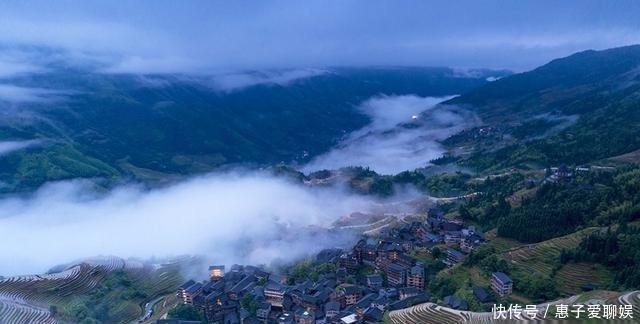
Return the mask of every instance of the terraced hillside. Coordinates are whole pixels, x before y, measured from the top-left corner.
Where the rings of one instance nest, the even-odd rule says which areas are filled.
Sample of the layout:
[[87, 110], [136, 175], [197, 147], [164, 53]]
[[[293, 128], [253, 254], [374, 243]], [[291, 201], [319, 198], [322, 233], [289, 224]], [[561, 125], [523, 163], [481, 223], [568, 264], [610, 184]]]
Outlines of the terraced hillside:
[[[421, 304], [405, 309], [389, 312], [389, 318], [391, 323], [404, 324], [421, 323], [419, 324], [464, 323], [518, 322], [527, 322], [534, 321], [538, 323], [554, 323], [559, 321], [553, 319], [553, 314], [550, 310], [544, 320], [542, 315], [547, 308], [551, 310], [555, 309], [554, 305], [562, 304], [567, 305], [592, 303], [590, 304], [611, 305], [633, 305], [633, 319], [629, 320], [622, 320], [618, 319], [617, 323], [635, 323], [640, 317], [640, 291], [635, 291], [624, 293], [605, 292], [589, 293], [589, 300], [585, 300], [582, 295], [577, 295], [547, 303], [536, 305], [537, 312], [537, 316], [529, 317], [524, 314], [519, 321], [495, 320], [493, 312], [476, 312], [460, 311], [430, 303]], [[613, 297], [605, 298], [598, 298], [599, 295], [614, 295]], [[560, 323], [566, 323], [579, 322], [575, 320], [564, 320]]]
[[47, 274], [9, 277], [0, 281], [0, 323], [46, 323], [75, 322], [78, 318], [76, 313], [80, 310], [89, 309], [84, 304], [89, 302], [94, 303], [93, 298], [98, 297], [102, 302], [118, 304], [118, 309], [110, 314], [116, 322], [131, 321], [139, 317], [142, 311], [140, 306], [148, 297], [143, 294], [131, 297], [128, 303], [121, 303], [116, 299], [118, 290], [116, 286], [106, 292], [105, 286], [124, 276], [140, 281], [140, 285], [146, 287], [149, 297], [156, 298], [160, 295], [172, 292], [175, 286], [180, 282], [179, 269], [176, 264], [166, 264], [154, 268], [137, 261], [127, 261], [114, 257], [88, 259], [73, 264], [58, 272]]
[[502, 255], [515, 269], [530, 272], [534, 272], [541, 275], [551, 275], [553, 268], [553, 262], [557, 260], [562, 250], [576, 247], [584, 237], [598, 229], [594, 228], [589, 228], [581, 231], [560, 237], [534, 244], [523, 245], [506, 251]]
[[611, 283], [611, 279], [613, 275], [610, 271], [603, 266], [598, 264], [582, 263], [568, 263], [556, 272], [555, 279], [556, 284], [560, 292], [567, 294], [574, 294], [582, 292], [581, 285], [590, 284], [600, 288], [607, 288]]

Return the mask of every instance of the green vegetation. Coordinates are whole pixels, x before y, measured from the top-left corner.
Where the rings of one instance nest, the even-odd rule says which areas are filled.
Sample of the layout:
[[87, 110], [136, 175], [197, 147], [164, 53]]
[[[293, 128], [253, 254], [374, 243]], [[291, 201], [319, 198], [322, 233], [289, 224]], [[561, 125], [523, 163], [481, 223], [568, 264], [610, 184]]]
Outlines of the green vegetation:
[[[472, 154], [459, 161], [460, 164], [484, 171], [490, 170], [495, 171], [513, 167], [527, 169], [563, 164], [578, 165], [640, 149], [640, 113], [636, 108], [640, 100], [640, 85], [631, 73], [640, 63], [640, 46], [629, 46], [602, 51], [584, 51], [549, 63], [532, 71], [511, 76], [488, 84], [449, 101], [453, 104], [459, 104], [472, 107], [487, 124], [484, 128], [492, 128], [491, 133], [481, 133], [476, 129], [462, 132], [444, 142], [451, 148], [463, 145], [471, 149]], [[564, 122], [564, 129], [558, 129], [547, 137], [541, 136]], [[578, 118], [574, 123], [566, 121]]]
[[[408, 171], [385, 179], [395, 186], [408, 184], [436, 196], [470, 195], [463, 199], [446, 202], [446, 218], [459, 217], [483, 230], [489, 241], [470, 253], [463, 264], [447, 269], [436, 270], [436, 275], [430, 274], [429, 287], [435, 301], [451, 294], [466, 299], [474, 311], [483, 309], [470, 294], [471, 286], [487, 287], [490, 274], [494, 271], [506, 272], [514, 281], [514, 294], [507, 299], [521, 302], [541, 302], [579, 293], [586, 283], [601, 289], [631, 290], [640, 288], [640, 272], [637, 248], [640, 244], [640, 229], [633, 225], [640, 216], [640, 165], [624, 164], [606, 160], [618, 155], [633, 152], [636, 163], [640, 142], [640, 83], [634, 70], [640, 65], [640, 46], [630, 46], [603, 51], [587, 51], [554, 61], [530, 72], [515, 75], [484, 85], [448, 102], [474, 110], [483, 121], [484, 125], [462, 131], [443, 141], [449, 152], [431, 162], [438, 166], [427, 170]], [[571, 175], [556, 181], [547, 168], [567, 165]], [[459, 170], [461, 166], [477, 174], [472, 175], [451, 172], [430, 176], [436, 170]], [[576, 166], [596, 164], [593, 168], [577, 171]], [[420, 261], [427, 262], [435, 260], [418, 254]], [[439, 248], [432, 250], [431, 256], [442, 254]]]
[[288, 279], [290, 284], [298, 283], [308, 279], [316, 282], [321, 274], [330, 273], [335, 272], [337, 269], [335, 264], [331, 263], [319, 263], [313, 259], [309, 258], [296, 263], [289, 271]]
[[523, 196], [513, 206], [507, 200], [517, 189], [527, 187], [521, 175], [511, 175], [487, 180], [473, 188], [483, 193], [468, 203], [459, 207], [459, 216], [479, 224], [487, 230], [496, 226], [498, 235], [502, 237], [515, 239], [521, 242], [530, 243], [539, 242], [571, 233], [588, 226], [601, 226], [621, 222], [627, 222], [636, 218], [640, 207], [640, 197], [634, 194], [640, 187], [640, 168], [636, 166], [621, 167], [616, 172], [594, 172], [576, 178], [572, 183], [566, 184], [549, 182], [539, 186], [528, 196]]
[[252, 294], [246, 294], [241, 298], [240, 302], [241, 306], [248, 311], [251, 315], [255, 315], [259, 306], [258, 302], [255, 299]]
[[74, 293], [62, 299], [56, 293], [55, 304], [59, 319], [74, 323], [112, 323], [129, 322], [139, 317], [142, 311], [140, 306], [153, 298], [174, 292], [175, 287], [181, 279], [175, 270], [166, 269], [161, 272], [132, 271], [118, 270], [105, 273], [103, 279], [98, 281], [96, 285], [89, 290], [85, 291], [78, 287]]
[[427, 176], [419, 170], [409, 171], [404, 171], [396, 175], [380, 175], [367, 167], [350, 167], [341, 169], [348, 178], [348, 183], [351, 189], [359, 193], [387, 197], [391, 196], [396, 193], [398, 188], [405, 186], [411, 186], [431, 195], [438, 197], [446, 197], [462, 195], [469, 193], [475, 188], [467, 182], [470, 180], [470, 175], [462, 172], [448, 173], [444, 173], [433, 176]]
[[640, 255], [637, 250], [640, 245], [640, 229], [636, 226], [630, 226], [623, 222], [615, 230], [610, 227], [605, 231], [594, 232], [583, 240], [577, 247], [563, 251], [560, 259], [562, 263], [575, 262], [582, 262], [601, 263], [616, 272], [613, 281], [616, 289], [640, 289]]
[[205, 320], [201, 310], [196, 307], [192, 305], [186, 304], [178, 304], [175, 308], [171, 309], [168, 313], [168, 317], [171, 319], [175, 319], [191, 321], [200, 321]]
[[[525, 172], [515, 171], [479, 181], [470, 178], [464, 185], [470, 190], [481, 194], [457, 203], [457, 215], [491, 231], [487, 234], [489, 242], [473, 250], [462, 265], [439, 272], [429, 283], [430, 291], [437, 300], [452, 293], [459, 297], [468, 295], [472, 284], [486, 287], [491, 272], [500, 271], [509, 274], [515, 282], [514, 298], [537, 302], [551, 300], [563, 295], [580, 293], [582, 284], [591, 284], [604, 289], [639, 289], [637, 247], [640, 242], [640, 229], [628, 224], [637, 220], [640, 212], [640, 165], [625, 165], [613, 170], [600, 171], [594, 170], [576, 174], [569, 181], [557, 182], [531, 182]], [[436, 247], [431, 252], [432, 257], [441, 254], [440, 248]], [[472, 309], [479, 310], [484, 308], [471, 303]], [[610, 228], [607, 232], [600, 228]]]
[[33, 188], [47, 181], [72, 179], [77, 177], [88, 178], [102, 177], [108, 180], [120, 176], [120, 171], [106, 163], [86, 155], [69, 145], [54, 144], [50, 146], [33, 148], [0, 157], [0, 177], [6, 184], [0, 191], [7, 192], [21, 191]]
[[[357, 108], [362, 101], [381, 94], [398, 95], [442, 96], [461, 93], [486, 83], [485, 77], [509, 74], [504, 71], [478, 71], [478, 76], [462, 77], [449, 68], [335, 68], [329, 73], [290, 83], [286, 86], [274, 85], [256, 85], [232, 91], [216, 89], [214, 81], [207, 77], [186, 79], [172, 75], [155, 75], [146, 80], [134, 75], [107, 75], [52, 65], [43, 73], [15, 78], [11, 81], [25, 87], [73, 90], [70, 100], [59, 103], [34, 103], [24, 115], [35, 116], [22, 123], [10, 118], [0, 126], [0, 139], [44, 139], [46, 143], [42, 146], [0, 157], [0, 180], [13, 186], [5, 191], [33, 189], [47, 181], [83, 177], [87, 178], [121, 176], [141, 177], [141, 171], [154, 177], [184, 175], [207, 172], [223, 165], [237, 164], [262, 166], [294, 162], [303, 163], [333, 147], [344, 134], [364, 126], [370, 119]], [[389, 190], [381, 183], [380, 191]]]

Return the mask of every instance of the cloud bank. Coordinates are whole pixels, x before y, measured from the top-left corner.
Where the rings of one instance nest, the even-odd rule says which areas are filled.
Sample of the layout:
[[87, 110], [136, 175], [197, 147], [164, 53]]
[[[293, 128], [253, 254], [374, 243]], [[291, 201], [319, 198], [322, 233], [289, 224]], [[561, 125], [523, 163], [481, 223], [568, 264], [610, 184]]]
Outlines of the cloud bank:
[[430, 160], [441, 156], [443, 149], [438, 142], [459, 131], [476, 123], [476, 117], [469, 112], [450, 106], [436, 105], [449, 98], [420, 97], [411, 95], [404, 96], [383, 96], [370, 99], [360, 106], [361, 111], [371, 117], [371, 123], [363, 128], [348, 135], [336, 148], [314, 159], [302, 169], [308, 172], [323, 169], [335, 169], [347, 166], [366, 166], [382, 174], [393, 174], [426, 166]]
[[7, 275], [42, 272], [54, 265], [96, 255], [116, 255], [122, 257], [159, 257], [189, 254], [202, 254], [212, 263], [230, 263], [266, 264], [276, 260], [290, 261], [325, 247], [332, 247], [340, 243], [339, 236], [328, 236], [323, 231], [315, 229], [329, 226], [336, 219], [354, 211], [367, 211], [371, 202], [361, 197], [351, 196], [335, 188], [316, 189], [293, 184], [257, 173], [241, 174], [212, 175], [187, 181], [167, 188], [147, 191], [134, 186], [121, 187], [103, 196], [94, 196], [82, 181], [66, 182], [46, 186], [30, 198], [13, 198], [0, 200], [0, 235], [4, 242], [0, 254], [0, 275]]
[[207, 80], [206, 84], [216, 90], [227, 92], [238, 90], [257, 85], [275, 85], [286, 86], [297, 81], [329, 73], [329, 70], [321, 69], [307, 68], [305, 69], [298, 69], [271, 71], [268, 70], [251, 72], [220, 74], [214, 75]]
[[[85, 2], [13, 1], [0, 4], [0, 46], [44, 46], [65, 52], [78, 61], [95, 60], [103, 71], [114, 73], [202, 73], [217, 69], [238, 70], [280, 68], [296, 68], [313, 66], [416, 65], [505, 68], [524, 70], [542, 64], [551, 59], [585, 49], [600, 49], [640, 42], [640, 4], [635, 1], [533, 1], [527, 2], [481, 1], [460, 1], [452, 2], [407, 0], [400, 4], [396, 1], [281, 1], [260, 3], [224, 1], [191, 1], [187, 2], [151, 1], [120, 2], [98, 1]], [[59, 52], [47, 52], [45, 56], [56, 56]]]

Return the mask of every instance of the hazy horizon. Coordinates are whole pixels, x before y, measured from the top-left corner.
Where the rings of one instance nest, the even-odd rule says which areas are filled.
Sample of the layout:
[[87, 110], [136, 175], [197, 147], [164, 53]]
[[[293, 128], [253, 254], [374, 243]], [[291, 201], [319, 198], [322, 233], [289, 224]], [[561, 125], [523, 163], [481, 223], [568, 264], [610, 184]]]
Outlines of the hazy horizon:
[[[372, 2], [356, 1], [279, 1], [259, 4], [242, 2], [200, 1], [181, 3], [162, 1], [152, 4], [141, 2], [117, 3], [105, 1], [55, 3], [37, 2], [5, 2], [0, 5], [0, 74], [31, 73], [41, 71], [46, 60], [66, 60], [80, 65], [89, 63], [97, 66], [99, 71], [110, 73], [185, 73], [218, 72], [259, 69], [341, 66], [446, 66], [464, 68], [505, 68], [517, 71], [528, 70], [555, 58], [588, 49], [601, 49], [640, 43], [640, 8], [625, 1], [572, 1], [559, 3], [551, 1], [522, 2], [476, 1], [450, 2], [392, 1]], [[50, 50], [48, 57], [44, 58], [30, 52], [36, 45]]]

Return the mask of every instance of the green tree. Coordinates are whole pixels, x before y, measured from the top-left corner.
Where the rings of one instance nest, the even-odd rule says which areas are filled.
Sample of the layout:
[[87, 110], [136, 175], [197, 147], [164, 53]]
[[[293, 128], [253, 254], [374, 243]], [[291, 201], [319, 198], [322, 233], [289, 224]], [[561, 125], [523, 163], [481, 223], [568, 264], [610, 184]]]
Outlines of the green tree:
[[248, 294], [246, 294], [241, 298], [240, 302], [241, 306], [249, 312], [250, 314], [255, 315], [257, 311], [258, 306], [258, 302], [254, 299], [252, 295]]
[[169, 318], [174, 319], [186, 320], [199, 321], [203, 320], [203, 316], [201, 311], [193, 305], [185, 304], [179, 304], [174, 308], [169, 311], [168, 316]]
[[438, 247], [433, 247], [431, 250], [432, 255], [434, 259], [439, 259], [442, 255], [442, 250]]

